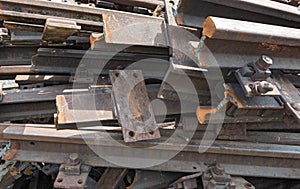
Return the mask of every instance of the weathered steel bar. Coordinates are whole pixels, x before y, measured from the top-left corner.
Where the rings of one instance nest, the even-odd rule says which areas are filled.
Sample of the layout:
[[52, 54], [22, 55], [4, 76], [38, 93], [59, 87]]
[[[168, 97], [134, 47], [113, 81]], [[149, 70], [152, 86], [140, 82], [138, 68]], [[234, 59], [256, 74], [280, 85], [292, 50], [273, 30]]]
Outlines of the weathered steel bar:
[[[298, 52], [300, 47], [290, 47], [286, 46], [276, 45], [265, 43], [256, 43], [236, 41], [214, 39], [210, 39], [206, 38], [202, 42], [206, 46], [200, 48], [199, 52], [200, 60], [199, 66], [202, 68], [209, 68], [211, 69], [216, 68], [231, 69], [240, 68], [244, 66], [249, 63], [256, 61], [261, 55], [266, 54], [273, 59], [273, 64], [271, 69], [288, 70], [299, 70], [299, 63], [300, 55]], [[212, 63], [208, 61], [210, 56], [213, 56], [215, 61]]]
[[269, 24], [285, 26], [289, 27], [300, 28], [299, 12], [296, 7], [291, 6], [276, 2], [268, 1], [261, 1], [257, 0], [253, 1], [249, 0], [236, 0], [232, 1], [220, 0], [222, 1], [214, 0], [187, 0], [180, 3], [177, 11], [176, 20], [179, 25], [191, 26], [192, 27], [202, 28], [202, 24], [207, 16], [214, 16], [233, 19]]
[[52, 84], [50, 85], [57, 84], [67, 84], [71, 82], [72, 82], [71, 78], [70, 76], [58, 75], [17, 75], [14, 81], [20, 85], [37, 83]]
[[73, 85], [57, 85], [55, 86], [38, 88], [30, 89], [18, 90], [20, 89], [14, 90], [8, 90], [3, 92], [4, 97], [0, 104], [5, 104], [22, 103], [29, 102], [48, 101], [55, 100], [56, 96], [63, 93], [65, 89], [71, 89]]
[[0, 50], [1, 50], [0, 57], [0, 66], [22, 65], [31, 65], [31, 55], [32, 57], [35, 53], [36, 55], [37, 47], [21, 47], [15, 46], [17, 47], [1, 47]]
[[17, 104], [1, 104], [0, 111], [0, 120], [3, 121], [16, 121], [23, 120], [28, 121], [32, 119], [40, 119], [52, 117], [56, 111], [56, 107], [54, 102], [52, 101], [39, 101], [37, 102], [28, 102]]
[[133, 16], [138, 19], [138, 18], [151, 20], [155, 22], [164, 20], [162, 18], [147, 16], [139, 14], [129, 13], [118, 11], [100, 8], [91, 7], [65, 3], [59, 3], [43, 1], [34, 0], [34, 1], [27, 0], [23, 0], [22, 2], [15, 0], [0, 0], [0, 6], [2, 10], [0, 14], [0, 18], [5, 20], [16, 21], [24, 21], [31, 23], [35, 23], [44, 24], [46, 18], [52, 17], [55, 18], [59, 18], [70, 19], [75, 20], [78, 24], [82, 26], [82, 29], [90, 29], [96, 31], [102, 31], [102, 14], [112, 15], [119, 16]]
[[[0, 19], [6, 20], [9, 21], [22, 22], [24, 21], [28, 23], [35, 24], [43, 24], [45, 23], [47, 18], [59, 19], [63, 19], [67, 20], [74, 21], [78, 24], [82, 26], [82, 29], [87, 30], [96, 31], [101, 32], [102, 30], [103, 24], [100, 22], [86, 20], [74, 19], [68, 18], [64, 18], [53, 16], [48, 15], [36, 14], [20, 12], [13, 11], [1, 10], [0, 15]], [[35, 30], [38, 31], [40, 30]]]
[[[235, 142], [218, 141], [204, 153], [199, 153], [199, 140], [187, 145], [183, 151], [179, 152], [177, 156], [165, 163], [145, 169], [154, 170], [160, 170], [180, 172], [199, 172], [204, 171], [208, 168], [203, 163], [210, 163], [215, 160], [217, 162], [223, 164], [228, 174], [237, 175], [283, 178], [299, 178], [299, 159], [298, 146]], [[12, 142], [11, 150], [6, 153], [6, 160], [12, 159], [23, 161], [45, 162], [61, 164], [65, 161], [69, 154], [75, 151], [79, 154], [85, 164], [95, 166], [116, 167], [116, 166], [104, 160], [94, 153], [85, 143], [81, 137], [84, 136], [86, 140], [90, 139], [95, 141], [98, 147], [110, 153], [105, 154], [120, 158], [129, 158], [136, 149], [112, 146], [110, 140], [105, 137], [100, 137], [100, 132], [66, 130], [56, 131], [52, 129], [31, 128], [11, 126], [3, 130], [4, 139], [9, 138]], [[130, 147], [145, 147], [152, 143], [156, 145], [161, 144], [156, 150], [145, 150], [143, 155], [151, 157], [157, 153], [162, 157], [171, 151], [177, 150], [180, 144], [173, 143], [149, 142], [132, 143]], [[143, 158], [137, 156], [138, 152], [135, 152], [135, 159]], [[95, 134], [99, 137], [95, 140]], [[120, 137], [118, 140], [122, 143]]]
[[234, 0], [229, 2], [225, 0], [205, 0], [203, 1], [211, 2], [224, 5], [231, 7], [247, 10], [251, 11], [252, 12], [257, 12], [263, 14], [270, 15], [278, 17], [282, 17], [282, 14], [284, 14], [284, 18], [288, 20], [295, 21], [299, 22], [300, 20], [299, 16], [300, 14], [297, 8], [288, 6], [277, 2], [270, 1], [250, 0]]
[[27, 120], [35, 118], [53, 117], [54, 113], [56, 113], [57, 109], [55, 105], [55, 101], [56, 95], [63, 94], [64, 90], [72, 87], [69, 85], [63, 85], [59, 86], [40, 88], [34, 89], [16, 90], [12, 90], [4, 91], [2, 95], [3, 95], [3, 99], [0, 104], [0, 110], [1, 114], [0, 116], [0, 120], [4, 121], [11, 120]]
[[270, 25], [251, 22], [235, 20], [216, 17], [208, 17], [203, 24], [203, 30], [202, 34], [208, 38], [228, 40], [238, 41], [242, 41], [260, 43], [264, 43], [280, 45], [291, 46], [300, 46], [300, 29], [289, 28], [280, 26]]
[[[47, 49], [43, 48], [38, 50], [38, 54], [32, 57], [32, 61], [35, 66], [35, 71], [38, 73], [61, 73], [72, 74], [76, 73], [76, 69], [83, 69], [88, 70], [89, 73], [100, 74], [108, 74], [108, 70], [111, 69], [125, 68], [133, 64], [132, 69], [136, 67], [140, 67], [144, 72], [144, 76], [147, 77], [162, 79], [165, 71], [169, 68], [168, 59], [169, 58], [167, 55], [138, 53], [131, 53], [115, 52], [111, 51], [107, 52], [98, 50], [88, 50], [56, 49]], [[83, 68], [78, 66], [80, 65], [85, 67]]]
[[[87, 122], [92, 122], [110, 120], [114, 120], [116, 119], [113, 112], [113, 107], [111, 97], [111, 92], [104, 93], [97, 93], [93, 94], [89, 93], [85, 93], [73, 95], [58, 95], [56, 99], [58, 111], [58, 124], [61, 126], [65, 124], [71, 124]], [[194, 112], [197, 106], [191, 102], [181, 102], [186, 103], [187, 107], [191, 107], [183, 111], [180, 107], [180, 103], [177, 101], [173, 101], [163, 100], [160, 102], [164, 103], [166, 109], [162, 108], [160, 103], [156, 104], [152, 104], [153, 111], [156, 117], [163, 116], [171, 116], [175, 117], [181, 113], [185, 113], [186, 114]], [[148, 95], [151, 101], [156, 100], [160, 85], [147, 85]]]

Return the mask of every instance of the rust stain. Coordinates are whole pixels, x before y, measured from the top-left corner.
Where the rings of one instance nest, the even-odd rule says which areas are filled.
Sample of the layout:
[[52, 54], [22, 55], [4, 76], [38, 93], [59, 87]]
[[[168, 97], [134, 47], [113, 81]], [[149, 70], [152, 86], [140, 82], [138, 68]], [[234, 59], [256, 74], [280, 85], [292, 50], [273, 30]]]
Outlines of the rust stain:
[[196, 111], [198, 120], [201, 124], [204, 124], [205, 122], [205, 118], [208, 114], [212, 114], [217, 113], [218, 109], [217, 111], [217, 108], [209, 109], [204, 109], [199, 106], [197, 109], [197, 113]]
[[232, 99], [229, 101], [237, 106], [239, 107], [237, 108], [241, 108], [245, 107], [243, 105], [236, 96], [233, 92], [233, 88], [232, 85], [228, 84], [229, 88], [230, 88], [229, 90], [225, 90], [224, 94], [225, 98], [227, 98]]
[[13, 140], [11, 142], [11, 149], [7, 151], [3, 159], [6, 160], [11, 160], [16, 159], [13, 157], [15, 157], [17, 150], [21, 149], [20, 148], [20, 145], [17, 141]]

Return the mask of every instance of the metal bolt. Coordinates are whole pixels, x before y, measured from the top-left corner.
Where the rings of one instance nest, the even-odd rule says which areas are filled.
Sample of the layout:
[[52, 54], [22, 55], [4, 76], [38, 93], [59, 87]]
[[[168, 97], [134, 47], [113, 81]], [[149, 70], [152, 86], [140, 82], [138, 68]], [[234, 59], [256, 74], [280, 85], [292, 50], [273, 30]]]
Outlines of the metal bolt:
[[256, 66], [260, 69], [264, 71], [266, 71], [271, 65], [272, 67], [273, 61], [270, 57], [264, 55], [260, 57], [260, 59], [256, 62]]
[[220, 164], [216, 164], [214, 168], [213, 167], [213, 172], [218, 175], [222, 175], [225, 171], [223, 166]]
[[69, 159], [71, 164], [75, 164], [79, 163], [79, 155], [76, 153], [72, 153], [71, 155], [70, 153]]
[[300, 111], [300, 103], [292, 103], [291, 105], [296, 111]]
[[270, 91], [273, 91], [274, 88], [273, 85], [268, 82], [264, 81], [260, 82], [257, 84], [257, 93], [262, 94], [264, 94]]

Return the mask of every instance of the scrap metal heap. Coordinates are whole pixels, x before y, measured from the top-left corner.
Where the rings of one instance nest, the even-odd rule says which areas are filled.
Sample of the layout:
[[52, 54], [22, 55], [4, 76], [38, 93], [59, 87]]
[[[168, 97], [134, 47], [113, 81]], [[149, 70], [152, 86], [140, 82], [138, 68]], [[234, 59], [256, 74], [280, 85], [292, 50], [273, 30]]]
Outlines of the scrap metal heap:
[[296, 188], [300, 187], [300, 71], [300, 12], [298, 0], [164, 0], [0, 0], [0, 122], [1, 156], [0, 188], [28, 188], [32, 189], [53, 188], [95, 189], [100, 188], [156, 188], [189, 189], [196, 188], [213, 189]]

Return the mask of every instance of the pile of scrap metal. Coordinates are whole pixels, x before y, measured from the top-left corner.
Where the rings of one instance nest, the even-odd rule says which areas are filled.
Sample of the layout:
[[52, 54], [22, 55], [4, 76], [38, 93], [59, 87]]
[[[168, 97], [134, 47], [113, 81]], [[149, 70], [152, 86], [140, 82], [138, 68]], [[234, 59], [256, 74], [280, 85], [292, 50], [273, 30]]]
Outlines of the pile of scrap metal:
[[28, 188], [32, 189], [65, 188], [83, 189], [104, 188], [154, 188], [191, 189], [196, 188], [213, 189], [300, 188], [300, 58], [300, 12], [297, 0], [144, 0], [0, 0], [0, 122], [1, 156], [0, 188]]

